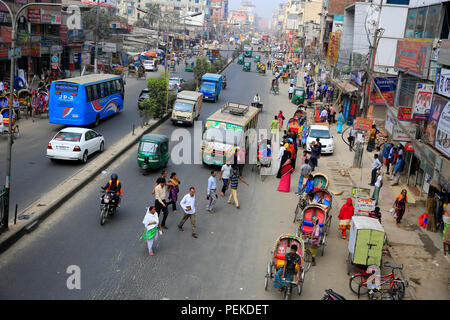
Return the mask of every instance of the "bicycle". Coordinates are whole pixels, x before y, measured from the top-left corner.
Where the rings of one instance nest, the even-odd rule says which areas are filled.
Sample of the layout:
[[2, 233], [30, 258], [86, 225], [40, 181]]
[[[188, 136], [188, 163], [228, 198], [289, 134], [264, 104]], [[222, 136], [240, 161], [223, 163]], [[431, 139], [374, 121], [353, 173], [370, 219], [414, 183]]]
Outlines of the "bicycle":
[[391, 268], [391, 273], [381, 276], [380, 283], [379, 287], [372, 288], [368, 286], [367, 280], [373, 275], [361, 269], [360, 272], [351, 276], [349, 282], [350, 290], [354, 293], [358, 295], [358, 299], [362, 295], [369, 294], [369, 299], [373, 300], [373, 293], [381, 290], [382, 286], [389, 283], [389, 287], [388, 291], [393, 300], [402, 300], [405, 295], [405, 284], [408, 283], [404, 280], [400, 279], [395, 276], [395, 269], [402, 270], [403, 268], [403, 264], [401, 267], [397, 266], [392, 266], [385, 263], [384, 267]]

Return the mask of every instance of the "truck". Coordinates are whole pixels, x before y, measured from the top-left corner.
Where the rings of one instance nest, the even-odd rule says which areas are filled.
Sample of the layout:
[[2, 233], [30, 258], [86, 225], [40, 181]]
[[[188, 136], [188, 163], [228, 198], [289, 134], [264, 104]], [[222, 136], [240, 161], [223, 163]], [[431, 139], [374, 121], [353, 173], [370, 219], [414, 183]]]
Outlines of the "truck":
[[207, 73], [202, 76], [199, 92], [203, 94], [203, 100], [211, 100], [215, 102], [217, 102], [219, 98], [219, 97], [222, 87], [223, 76], [219, 74], [218, 74]]
[[203, 94], [199, 92], [185, 90], [177, 94], [177, 98], [174, 104], [172, 113], [171, 118], [173, 124], [188, 124], [193, 126], [195, 120], [197, 120], [200, 115], [201, 111], [203, 98]]

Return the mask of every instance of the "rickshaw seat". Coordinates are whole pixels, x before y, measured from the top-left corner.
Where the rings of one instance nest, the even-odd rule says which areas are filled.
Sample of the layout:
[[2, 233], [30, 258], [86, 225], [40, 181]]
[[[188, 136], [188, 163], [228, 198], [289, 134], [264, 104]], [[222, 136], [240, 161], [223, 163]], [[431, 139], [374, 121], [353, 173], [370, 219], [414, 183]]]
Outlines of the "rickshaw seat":
[[[301, 229], [302, 233], [311, 233], [313, 230], [314, 225], [313, 224], [311, 221], [306, 221], [304, 220], [302, 224]], [[321, 227], [321, 233], [323, 230], [323, 223], [319, 223], [320, 229]]]

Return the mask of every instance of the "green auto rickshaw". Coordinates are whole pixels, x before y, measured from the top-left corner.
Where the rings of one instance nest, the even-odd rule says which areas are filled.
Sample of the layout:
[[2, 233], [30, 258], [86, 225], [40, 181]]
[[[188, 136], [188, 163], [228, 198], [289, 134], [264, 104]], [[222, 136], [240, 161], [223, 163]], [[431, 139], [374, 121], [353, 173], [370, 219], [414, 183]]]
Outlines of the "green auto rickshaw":
[[289, 71], [289, 65], [287, 64], [283, 64], [282, 69], [288, 71]]
[[292, 103], [293, 103], [297, 105], [299, 104], [303, 104], [305, 99], [305, 90], [302, 88], [295, 88], [294, 93], [293, 91], [292, 100], [291, 98]]
[[239, 64], [243, 65], [245, 60], [243, 56], [241, 54], [238, 59], [238, 64]]
[[250, 72], [251, 70], [251, 62], [245, 62], [243, 66], [243, 71], [247, 71]]
[[261, 61], [261, 56], [259, 55], [255, 55], [254, 62], [256, 63]]
[[139, 143], [137, 160], [139, 168], [143, 169], [144, 173], [149, 170], [161, 168], [167, 166], [170, 157], [169, 152], [169, 139], [166, 135], [152, 134], [146, 134], [141, 138]]
[[193, 72], [194, 70], [195, 63], [194, 60], [189, 60], [187, 61], [186, 62], [185, 67], [185, 71], [188, 72]]

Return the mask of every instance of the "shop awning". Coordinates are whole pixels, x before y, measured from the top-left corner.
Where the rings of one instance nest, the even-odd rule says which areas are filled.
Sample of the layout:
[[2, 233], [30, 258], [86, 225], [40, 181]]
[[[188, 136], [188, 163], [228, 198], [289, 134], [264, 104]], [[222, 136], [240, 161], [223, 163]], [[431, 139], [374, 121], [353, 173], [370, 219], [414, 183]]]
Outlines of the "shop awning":
[[349, 83], [348, 81], [344, 80], [332, 80], [333, 84], [335, 85], [341, 90], [345, 93], [352, 93], [356, 92], [360, 90], [359, 88]]

